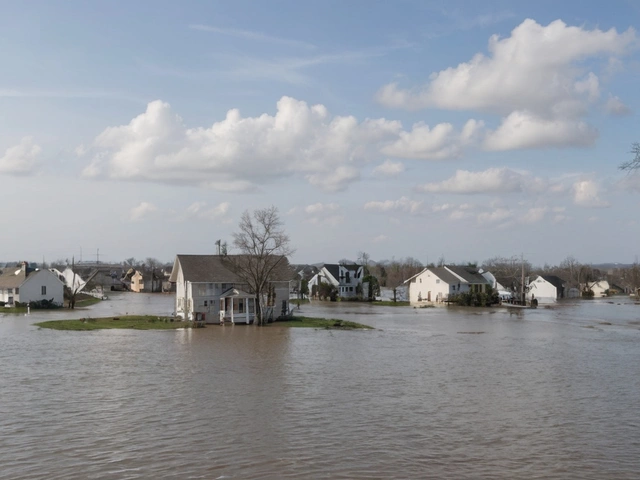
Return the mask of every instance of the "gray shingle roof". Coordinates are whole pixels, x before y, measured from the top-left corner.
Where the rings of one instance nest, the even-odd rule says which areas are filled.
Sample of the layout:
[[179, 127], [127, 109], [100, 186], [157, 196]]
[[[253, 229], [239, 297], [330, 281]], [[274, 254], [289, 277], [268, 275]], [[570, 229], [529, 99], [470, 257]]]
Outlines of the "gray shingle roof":
[[488, 284], [489, 282], [480, 274], [474, 269], [470, 267], [458, 266], [447, 266], [448, 269], [458, 275], [466, 281], [471, 284]]
[[[176, 260], [182, 269], [185, 280], [192, 282], [211, 283], [242, 283], [243, 281], [239, 275], [234, 271], [233, 259], [242, 256], [236, 255], [188, 255], [178, 254]], [[284, 257], [274, 272], [272, 281], [287, 281], [295, 277], [295, 273], [290, 267], [287, 259]], [[170, 281], [175, 282], [177, 278], [177, 269], [173, 269]]]
[[9, 288], [19, 288], [21, 284], [25, 281], [27, 276], [25, 271], [24, 271], [19, 267], [13, 267], [11, 268], [5, 268], [0, 276], [0, 288], [4, 289]]
[[450, 285], [457, 284], [461, 281], [458, 278], [443, 267], [436, 267], [432, 268], [427, 269], [444, 282]]

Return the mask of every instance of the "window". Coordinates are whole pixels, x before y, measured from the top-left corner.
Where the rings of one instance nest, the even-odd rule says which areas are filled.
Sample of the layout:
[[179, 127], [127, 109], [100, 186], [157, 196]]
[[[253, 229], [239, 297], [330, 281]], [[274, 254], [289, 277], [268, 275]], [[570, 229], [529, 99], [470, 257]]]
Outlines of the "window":
[[13, 294], [13, 290], [12, 288], [8, 288], [8, 294]]
[[439, 284], [440, 283], [440, 279], [436, 279], [436, 284]]
[[42, 295], [46, 295], [46, 286], [42, 286], [41, 289], [41, 293]]
[[204, 306], [207, 307], [208, 305], [208, 301], [206, 300], [204, 300]]
[[15, 294], [19, 294], [19, 288], [16, 288], [15, 290]]
[[346, 273], [346, 283], [350, 283], [350, 273], [348, 270]]

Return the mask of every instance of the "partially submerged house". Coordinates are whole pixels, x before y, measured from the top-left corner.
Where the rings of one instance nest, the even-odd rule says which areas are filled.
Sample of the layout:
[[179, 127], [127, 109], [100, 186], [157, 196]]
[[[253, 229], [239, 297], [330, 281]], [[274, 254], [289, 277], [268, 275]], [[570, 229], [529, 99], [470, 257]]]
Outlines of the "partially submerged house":
[[475, 269], [470, 267], [456, 266], [445, 266], [441, 267], [428, 267], [419, 273], [408, 279], [404, 282], [409, 288], [409, 301], [413, 304], [417, 304], [425, 302], [440, 303], [448, 302], [450, 296], [461, 293], [472, 292], [485, 292], [491, 290], [491, 284]]
[[130, 291], [138, 293], [142, 292], [145, 288], [144, 277], [141, 271], [133, 268], [129, 268], [129, 269], [124, 275], [122, 279], [122, 283], [126, 285]]
[[537, 277], [530, 281], [527, 287], [526, 299], [529, 303], [535, 298], [539, 304], [548, 304], [555, 303], [559, 298], [564, 298], [565, 294], [564, 281], [559, 277], [552, 275], [538, 275]]
[[17, 302], [23, 303], [27, 303], [45, 300], [62, 306], [64, 301], [64, 284], [55, 273], [45, 269], [36, 269], [30, 268], [26, 262], [22, 262], [20, 266], [3, 268], [0, 274], [0, 302], [6, 305], [13, 305]]
[[589, 282], [586, 287], [587, 292], [589, 290], [593, 291], [593, 296], [597, 298], [600, 297], [607, 297], [610, 290], [610, 286], [608, 280], [598, 280], [600, 281]]
[[338, 296], [348, 298], [352, 298], [359, 295], [364, 276], [364, 268], [362, 265], [350, 264], [321, 264], [317, 266], [318, 272], [309, 280], [308, 285], [309, 291], [313, 294], [315, 288], [316, 292], [321, 283], [326, 283], [332, 285], [337, 291]]
[[[235, 260], [241, 256], [231, 255], [181, 255], [176, 256], [170, 279], [176, 286], [175, 313], [178, 317], [210, 323], [219, 323], [221, 310], [225, 321], [250, 324], [256, 319], [256, 296], [254, 292], [249, 291], [249, 287], [238, 272]], [[281, 258], [269, 281], [263, 308], [264, 318], [275, 318], [289, 312], [290, 282], [294, 275], [285, 256]]]

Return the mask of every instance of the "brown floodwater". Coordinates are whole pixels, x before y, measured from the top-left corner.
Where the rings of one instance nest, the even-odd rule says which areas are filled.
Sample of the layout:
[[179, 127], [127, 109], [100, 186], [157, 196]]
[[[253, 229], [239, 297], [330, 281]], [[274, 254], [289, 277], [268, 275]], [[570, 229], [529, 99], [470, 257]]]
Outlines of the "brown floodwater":
[[586, 301], [524, 311], [497, 309], [396, 308], [326, 303], [302, 307], [302, 314], [349, 319], [377, 327], [372, 331], [335, 331], [245, 326], [209, 326], [205, 329], [170, 331], [109, 330], [89, 332], [63, 332], [36, 328], [34, 322], [48, 319], [140, 313], [170, 314], [174, 302], [172, 296], [123, 293], [86, 310], [0, 316], [0, 479], [277, 479], [281, 478], [338, 479], [440, 478], [465, 479], [640, 479], [640, 306], [626, 299]]

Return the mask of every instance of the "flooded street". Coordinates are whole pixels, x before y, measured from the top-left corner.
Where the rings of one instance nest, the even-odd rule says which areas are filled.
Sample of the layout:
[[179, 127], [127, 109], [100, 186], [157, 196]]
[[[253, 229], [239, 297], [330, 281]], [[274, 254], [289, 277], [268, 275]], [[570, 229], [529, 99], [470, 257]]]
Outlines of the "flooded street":
[[602, 299], [533, 310], [382, 307], [344, 303], [324, 303], [303, 306], [300, 314], [353, 320], [376, 327], [374, 331], [334, 331], [245, 326], [209, 326], [205, 329], [169, 331], [108, 330], [88, 332], [69, 332], [40, 329], [31, 324], [43, 320], [143, 313], [167, 315], [173, 311], [172, 295], [114, 294], [109, 300], [84, 310], [0, 316], [0, 479], [138, 479], [155, 478], [208, 479], [320, 478], [455, 478], [636, 479], [640, 474], [640, 307], [625, 298]]

